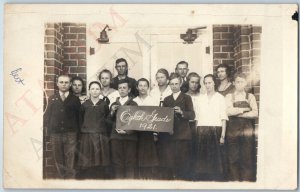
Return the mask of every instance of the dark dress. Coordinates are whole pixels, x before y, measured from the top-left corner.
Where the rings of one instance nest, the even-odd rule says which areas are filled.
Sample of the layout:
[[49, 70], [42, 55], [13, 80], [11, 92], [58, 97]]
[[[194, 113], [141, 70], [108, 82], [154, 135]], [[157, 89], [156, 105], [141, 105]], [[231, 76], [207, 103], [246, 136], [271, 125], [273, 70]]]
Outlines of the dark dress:
[[82, 104], [81, 110], [82, 124], [81, 128], [80, 147], [80, 153], [79, 157], [78, 164], [81, 167], [106, 166], [110, 165], [110, 157], [109, 153], [110, 153], [108, 132], [106, 119], [108, 115], [109, 111], [108, 105], [102, 100], [100, 100], [94, 105], [92, 101], [89, 99]]
[[[253, 120], [241, 117], [234, 116], [230, 116], [228, 125], [227, 134], [228, 154], [229, 166], [229, 180], [240, 181], [256, 181], [256, 150], [255, 143], [254, 124]], [[237, 101], [233, 102], [233, 107], [240, 108], [250, 108], [249, 102], [245, 101]], [[248, 100], [248, 93], [246, 93], [246, 100]], [[235, 101], [234, 94], [232, 94], [233, 101]]]
[[192, 132], [189, 126], [189, 120], [193, 120], [195, 117], [192, 100], [190, 96], [185, 94], [181, 92], [176, 100], [174, 100], [173, 95], [171, 95], [165, 98], [163, 103], [163, 107], [170, 107], [172, 108], [176, 106], [180, 107], [183, 112], [183, 116], [176, 114], [174, 116], [174, 132], [172, 136], [168, 133], [159, 133], [158, 148], [160, 164], [161, 179], [188, 179], [190, 171], [190, 160], [191, 146]]
[[228, 87], [226, 87], [228, 88], [222, 91], [217, 91], [225, 97], [227, 94], [232, 93], [234, 92], [235, 88], [233, 84], [232, 84]]

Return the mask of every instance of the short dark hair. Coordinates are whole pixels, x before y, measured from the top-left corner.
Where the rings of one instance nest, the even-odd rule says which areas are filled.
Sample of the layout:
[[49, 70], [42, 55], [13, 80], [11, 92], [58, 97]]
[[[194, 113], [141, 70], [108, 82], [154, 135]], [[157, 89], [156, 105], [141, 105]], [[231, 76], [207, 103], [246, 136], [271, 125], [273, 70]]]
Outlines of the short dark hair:
[[68, 77], [71, 83], [72, 81], [71, 80], [71, 76], [70, 76], [66, 74], [61, 74], [60, 76], [59, 74], [56, 80], [57, 83], [59, 81], [57, 80], [61, 77]]
[[231, 67], [230, 69], [229, 65], [225, 64], [219, 64], [216, 68], [216, 72], [217, 72], [219, 68], [225, 68], [226, 73], [228, 78], [232, 77], [231, 76]]
[[150, 87], [150, 85], [149, 81], [145, 78], [141, 78], [137, 81], [136, 85], [138, 86], [139, 82], [142, 82], [143, 81], [147, 83], [148, 87]]
[[203, 79], [203, 84], [205, 80], [205, 79], [209, 77], [211, 77], [214, 82], [215, 86], [214, 87], [215, 90], [217, 90], [217, 85], [218, 87], [217, 82], [217, 80], [215, 76], [212, 74], [208, 74], [206, 75], [205, 75]]
[[[82, 78], [78, 76], [74, 76], [73, 78], [72, 76], [71, 82], [73, 85], [74, 81], [78, 80], [76, 81], [81, 81], [82, 85], [82, 93], [85, 93], [86, 91], [85, 85], [83, 79]], [[70, 89], [71, 92], [73, 92], [72, 87]]]
[[110, 70], [106, 69], [102, 70], [99, 74], [98, 79], [100, 80], [101, 79], [101, 75], [104, 73], [106, 73], [110, 75], [110, 79], [112, 79], [112, 74]]
[[93, 84], [95, 84], [99, 85], [99, 86], [101, 90], [101, 84], [97, 81], [93, 81], [89, 83], [89, 90]]
[[156, 75], [157, 73], [161, 73], [165, 75], [168, 80], [169, 78], [169, 73], [166, 69], [162, 68], [161, 68], [157, 71]]
[[177, 68], [179, 64], [183, 64], [187, 65], [188, 68], [188, 63], [185, 61], [181, 61], [177, 63], [176, 68]]
[[192, 77], [197, 77], [199, 79], [198, 83], [199, 85], [197, 89], [196, 90], [197, 93], [201, 92], [200, 91], [201, 86], [200, 82], [201, 78], [200, 75], [196, 74], [198, 73], [192, 72], [188, 74], [187, 79], [188, 84], [190, 80]]
[[243, 78], [243, 79], [247, 80], [247, 75], [246, 74], [241, 72], [238, 72], [234, 74], [233, 80], [235, 81], [237, 77]]
[[132, 88], [132, 87], [128, 80], [124, 79], [122, 79], [118, 81], [118, 87], [120, 84], [127, 83], [128, 84], [128, 88]]
[[128, 67], [128, 65], [127, 60], [123, 58], [120, 58], [116, 60], [115, 65], [116, 67], [117, 65], [117, 64], [121, 62], [125, 62], [127, 67]]
[[180, 75], [177, 73], [172, 72], [170, 75], [169, 80], [170, 81], [176, 78], [177, 78], [181, 81], [179, 82], [182, 83], [182, 79]]

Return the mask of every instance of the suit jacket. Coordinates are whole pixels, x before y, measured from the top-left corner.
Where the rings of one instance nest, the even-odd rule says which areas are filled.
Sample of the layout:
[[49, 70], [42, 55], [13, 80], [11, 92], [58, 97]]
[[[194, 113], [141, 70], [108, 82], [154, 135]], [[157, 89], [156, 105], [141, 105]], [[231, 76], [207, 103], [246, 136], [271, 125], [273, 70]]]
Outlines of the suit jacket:
[[191, 129], [189, 125], [189, 120], [194, 120], [195, 116], [195, 113], [193, 107], [193, 103], [191, 97], [181, 92], [176, 100], [174, 100], [173, 95], [171, 95], [165, 98], [163, 103], [163, 107], [170, 107], [172, 108], [176, 106], [180, 107], [183, 112], [183, 115], [175, 114], [174, 117], [174, 132], [172, 136], [168, 133], [159, 133], [159, 139], [164, 140], [169, 140], [167, 139], [174, 140], [190, 140], [192, 137], [192, 133]]
[[67, 98], [63, 101], [62, 100], [59, 94], [60, 93], [56, 93], [48, 98], [48, 105], [46, 111], [44, 115], [44, 124], [47, 128], [49, 133], [57, 133], [74, 132], [78, 132], [79, 128], [79, 124], [80, 108], [81, 104], [79, 98], [70, 93], [69, 94]]
[[[125, 131], [128, 133], [124, 134], [120, 134], [115, 130], [116, 126], [116, 113], [118, 112], [116, 112], [112, 114], [110, 112], [109, 119], [111, 120], [112, 128], [111, 135], [111, 139], [128, 140], [137, 140], [137, 135], [136, 131]], [[132, 97], [128, 97], [130, 98], [125, 102], [123, 106], [128, 105], [137, 106], [137, 103], [133, 101], [133, 99]], [[111, 103], [113, 104], [110, 106], [116, 105], [120, 105], [121, 107], [121, 103], [119, 101], [119, 96], [116, 101], [117, 102]]]
[[188, 92], [189, 88], [188, 82], [187, 81], [183, 81], [183, 82], [180, 88], [181, 92], [186, 93]]
[[[135, 97], [138, 96], [138, 90], [136, 88], [136, 82], [137, 84], [136, 80], [127, 76], [126, 76], [125, 80], [128, 81], [131, 86], [131, 91], [129, 96], [131, 97]], [[119, 79], [117, 75], [116, 77], [114, 77], [111, 83], [110, 87], [115, 89], [118, 90], [118, 85]]]

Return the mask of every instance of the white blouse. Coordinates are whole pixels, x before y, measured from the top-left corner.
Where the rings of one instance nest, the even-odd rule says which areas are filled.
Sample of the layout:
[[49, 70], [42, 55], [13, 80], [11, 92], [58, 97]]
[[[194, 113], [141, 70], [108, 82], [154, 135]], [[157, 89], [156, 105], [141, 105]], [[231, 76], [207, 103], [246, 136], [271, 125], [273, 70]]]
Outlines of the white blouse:
[[166, 86], [168, 87], [164, 90], [165, 91], [161, 93], [158, 86], [154, 88], [150, 91], [150, 96], [152, 97], [155, 104], [155, 106], [159, 106], [160, 102], [160, 101], [164, 101], [165, 97], [166, 97], [172, 94], [172, 90], [171, 90], [170, 86]]
[[228, 117], [226, 113], [226, 105], [224, 96], [217, 92], [215, 92], [213, 96], [210, 98], [208, 98], [207, 94], [200, 94], [199, 97], [195, 98], [195, 108], [197, 108], [196, 113], [199, 113], [197, 114], [196, 114], [198, 126], [222, 126], [222, 120], [228, 120]]
[[[111, 105], [111, 104], [115, 102], [118, 97], [120, 97], [120, 95], [118, 91], [116, 90], [112, 92], [108, 95], [107, 96], [110, 101], [109, 108]], [[104, 95], [101, 93], [99, 97], [101, 99], [103, 99]]]
[[146, 98], [142, 99], [138, 96], [133, 99], [133, 101], [135, 101], [138, 105], [139, 106], [157, 106], [155, 103], [155, 102], [152, 97], [148, 95]]

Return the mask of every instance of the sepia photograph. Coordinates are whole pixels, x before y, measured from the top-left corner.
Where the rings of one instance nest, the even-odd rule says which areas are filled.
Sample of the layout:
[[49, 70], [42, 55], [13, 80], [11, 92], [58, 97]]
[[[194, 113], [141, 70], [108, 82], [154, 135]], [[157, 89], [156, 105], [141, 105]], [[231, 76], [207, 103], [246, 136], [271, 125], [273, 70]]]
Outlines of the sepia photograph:
[[[258, 120], [258, 106], [260, 91], [260, 81], [259, 74], [262, 26], [253, 25], [236, 25], [232, 24], [200, 26], [160, 28], [150, 31], [143, 29], [127, 28], [117, 33], [118, 28], [99, 23], [45, 23], [45, 56], [44, 77], [45, 101], [43, 155], [43, 178], [108, 179], [132, 179], [210, 181], [256, 181], [256, 157]], [[126, 20], [119, 17], [120, 22]]]
[[[9, 188], [117, 189], [292, 189], [297, 186], [297, 124], [296, 120], [297, 98], [288, 92], [297, 85], [297, 21], [291, 18], [297, 9], [295, 5], [238, 5], [138, 4], [50, 5], [7, 5], [5, 11], [5, 48], [5, 78], [12, 82], [5, 93], [4, 150], [4, 184]], [[35, 180], [28, 184], [27, 179]]]

